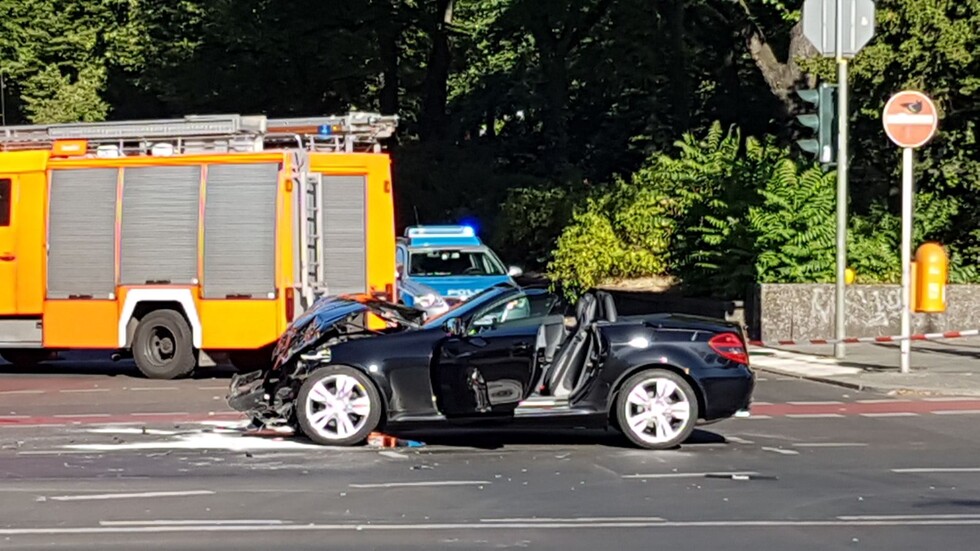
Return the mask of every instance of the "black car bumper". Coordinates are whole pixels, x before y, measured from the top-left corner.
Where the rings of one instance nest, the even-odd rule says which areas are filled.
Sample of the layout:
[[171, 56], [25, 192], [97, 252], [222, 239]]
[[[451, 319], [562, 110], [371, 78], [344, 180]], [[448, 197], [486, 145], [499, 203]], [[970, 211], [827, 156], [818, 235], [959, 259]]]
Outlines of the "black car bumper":
[[249, 373], [234, 375], [231, 380], [230, 391], [227, 399], [229, 406], [238, 411], [252, 414], [261, 410], [268, 401], [268, 397], [264, 385], [264, 373], [259, 371]]
[[722, 419], [731, 417], [741, 410], [748, 410], [751, 404], [755, 383], [755, 376], [747, 366], [734, 369], [726, 369], [723, 374], [712, 374], [713, 376], [702, 378], [699, 382], [703, 390], [705, 410], [700, 416], [706, 420]]

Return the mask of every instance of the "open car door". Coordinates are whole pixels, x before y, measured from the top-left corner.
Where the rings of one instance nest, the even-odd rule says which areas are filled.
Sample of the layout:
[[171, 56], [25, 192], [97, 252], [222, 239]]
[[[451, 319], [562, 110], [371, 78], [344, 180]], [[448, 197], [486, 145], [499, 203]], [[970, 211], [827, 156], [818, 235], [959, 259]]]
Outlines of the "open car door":
[[438, 345], [434, 355], [432, 377], [439, 410], [448, 418], [499, 416], [512, 415], [517, 406], [533, 392], [540, 368], [535, 361], [541, 327], [550, 312], [541, 308], [537, 301], [548, 297], [547, 293], [533, 293], [515, 290], [465, 319], [452, 320], [458, 324], [457, 330]]

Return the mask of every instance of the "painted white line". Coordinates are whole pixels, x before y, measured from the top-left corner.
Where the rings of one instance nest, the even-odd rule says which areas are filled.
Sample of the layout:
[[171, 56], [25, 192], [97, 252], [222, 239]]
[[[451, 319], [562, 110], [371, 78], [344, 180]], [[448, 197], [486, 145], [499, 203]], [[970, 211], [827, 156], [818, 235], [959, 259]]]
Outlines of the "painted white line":
[[891, 472], [904, 474], [921, 473], [967, 473], [980, 472], [980, 467], [964, 467], [960, 468], [954, 467], [937, 467], [933, 468], [928, 467], [924, 468], [907, 468], [891, 469]]
[[843, 405], [843, 402], [837, 401], [790, 401], [786, 404], [795, 405]]
[[259, 520], [153, 520], [143, 521], [133, 520], [111, 521], [99, 521], [100, 526], [223, 526], [246, 525], [280, 525], [291, 524], [291, 522], [279, 520], [272, 520], [263, 519]]
[[108, 417], [112, 416], [110, 414], [98, 413], [77, 413], [73, 414], [61, 414], [51, 416], [57, 418], [75, 418]]
[[864, 400], [857, 400], [856, 403], [868, 404], [891, 403], [907, 403], [911, 400], [889, 399], [866, 399]]
[[103, 392], [107, 392], [111, 389], [101, 388], [92, 388], [90, 389], [65, 389], [59, 390], [59, 393], [82, 393]]
[[198, 390], [208, 391], [212, 391], [216, 390], [225, 391], [229, 390], [229, 386], [211, 386], [209, 387], [197, 387]]
[[878, 413], [861, 413], [860, 415], [864, 417], [875, 418], [902, 417], [909, 417], [918, 416], [918, 413], [908, 412], [882, 412]]
[[570, 523], [589, 522], [665, 522], [666, 519], [659, 517], [587, 517], [565, 518], [555, 518], [536, 517], [532, 518], [511, 518], [489, 519], [480, 519], [480, 522], [487, 523], [499, 523], [503, 522], [514, 523], [521, 523], [526, 522], [530, 523], [551, 522], [566, 522]]
[[842, 418], [845, 416], [841, 414], [831, 413], [821, 413], [817, 414], [788, 414], [784, 415], [788, 418], [805, 419], [835, 418]]
[[757, 475], [760, 473], [749, 471], [739, 471], [735, 472], [703, 472], [681, 473], [659, 473], [645, 474], [623, 475], [622, 478], [627, 479], [660, 479], [683, 478], [703, 478], [711, 476], [717, 477], [732, 476], [748, 476]]
[[147, 416], [145, 417], [156, 416], [167, 416], [188, 415], [191, 413], [187, 412], [149, 412], [147, 413], [135, 413], [129, 414], [134, 417]]
[[980, 414], [980, 409], [976, 409], [972, 410], [944, 410], [934, 411], [931, 413], [938, 415], [961, 415]]
[[922, 401], [931, 402], [948, 402], [969, 400], [969, 398], [959, 397], [954, 397], [947, 396], [943, 397], [930, 397], [922, 398]]
[[169, 497], [180, 497], [200, 495], [212, 495], [216, 492], [207, 490], [193, 490], [191, 491], [151, 492], [129, 493], [97, 494], [79, 495], [53, 496], [45, 499], [56, 501], [76, 501], [99, 500], [136, 498]]
[[29, 451], [21, 451], [17, 452], [17, 455], [50, 455], [73, 454], [96, 454], [97, 452], [82, 450], [31, 450]]
[[136, 391], [166, 391], [179, 390], [179, 387], [131, 387], [127, 390]]
[[29, 416], [23, 415], [0, 415], [0, 420], [25, 419], [30, 417]]
[[400, 453], [388, 450], [384, 450], [379, 452], [379, 456], [380, 455], [391, 458], [402, 460], [407, 460], [408, 457]]
[[729, 436], [724, 438], [729, 442], [740, 444], [744, 444], [746, 445], [755, 443], [752, 441], [738, 437], [733, 436]]
[[772, 416], [767, 415], [763, 415], [753, 414], [749, 417], [744, 417], [739, 419], [753, 420], [772, 419]]
[[926, 520], [949, 519], [980, 519], [980, 514], [934, 514], [932, 515], [868, 515], [846, 516], [838, 516], [837, 518], [841, 520], [854, 520], [859, 521], [864, 520], [877, 521], [900, 520]]
[[517, 530], [556, 529], [565, 531], [571, 529], [646, 528], [719, 528], [752, 527], [787, 527], [808, 528], [831, 527], [934, 526], [980, 526], [980, 519], [864, 520], [830, 520], [744, 520], [678, 521], [586, 522], [482, 523], [478, 528], [471, 523], [409, 524], [333, 524], [208, 525], [124, 526], [53, 528], [10, 528], [0, 529], [0, 536], [33, 535], [90, 535], [136, 533], [253, 532], [345, 531], [385, 531], [389, 532], [498, 530], [505, 529]]
[[757, 401], [753, 401], [751, 405], [754, 406], [768, 406], [775, 405], [771, 402]]
[[46, 391], [42, 390], [26, 389], [28, 390], [20, 390], [0, 391], [0, 395], [8, 395], [29, 394], [42, 394]]
[[858, 443], [836, 442], [815, 442], [813, 443], [797, 443], [792, 445], [799, 447], [822, 448], [852, 447], [865, 447], [869, 445], [866, 443]]
[[373, 488], [387, 488], [410, 487], [426, 487], [430, 486], [434, 487], [443, 486], [470, 486], [491, 484], [491, 481], [428, 481], [424, 482], [398, 482], [386, 483], [364, 484], [350, 484], [349, 487], [354, 488], [368, 489]]
[[761, 447], [762, 450], [781, 454], [786, 455], [799, 455], [799, 451], [784, 449], [769, 447]]

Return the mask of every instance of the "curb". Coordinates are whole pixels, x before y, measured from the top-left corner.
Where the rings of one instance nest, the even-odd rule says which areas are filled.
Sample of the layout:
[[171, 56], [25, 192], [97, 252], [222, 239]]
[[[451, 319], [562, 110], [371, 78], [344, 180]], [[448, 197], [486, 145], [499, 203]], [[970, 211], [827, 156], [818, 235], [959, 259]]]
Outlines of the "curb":
[[827, 377], [808, 375], [792, 372], [783, 371], [776, 368], [756, 366], [752, 366], [753, 370], [801, 380], [806, 380], [853, 390], [871, 392], [891, 395], [900, 394], [930, 395], [937, 396], [964, 397], [973, 397], [980, 396], [980, 391], [974, 392], [953, 391], [949, 390], [932, 388], [916, 388], [905, 386], [896, 386], [869, 384], [857, 382], [844, 381]]

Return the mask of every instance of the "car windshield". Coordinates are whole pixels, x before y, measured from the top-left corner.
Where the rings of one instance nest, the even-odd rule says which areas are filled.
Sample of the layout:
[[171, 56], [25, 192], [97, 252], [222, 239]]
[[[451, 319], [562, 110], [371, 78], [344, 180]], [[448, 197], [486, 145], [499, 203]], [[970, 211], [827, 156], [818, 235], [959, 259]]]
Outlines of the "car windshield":
[[506, 274], [504, 267], [490, 254], [484, 250], [446, 249], [434, 249], [411, 253], [409, 275], [427, 277], [439, 277], [464, 275], [481, 276], [498, 276]]
[[464, 316], [469, 312], [498, 297], [505, 293], [513, 291], [515, 287], [508, 285], [490, 286], [489, 287], [472, 296], [468, 300], [456, 304], [446, 311], [438, 315], [427, 318], [423, 327], [431, 327], [440, 324], [443, 319], [447, 319], [451, 317]]

